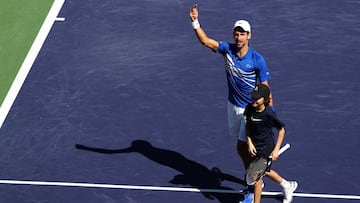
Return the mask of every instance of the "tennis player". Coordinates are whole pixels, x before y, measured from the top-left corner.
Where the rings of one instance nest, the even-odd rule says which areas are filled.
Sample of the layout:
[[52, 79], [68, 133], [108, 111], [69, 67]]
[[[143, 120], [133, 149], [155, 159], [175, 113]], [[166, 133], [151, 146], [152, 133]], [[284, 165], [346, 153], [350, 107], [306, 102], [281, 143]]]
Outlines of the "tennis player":
[[[245, 111], [246, 119], [247, 121], [246, 126], [248, 150], [252, 157], [258, 156], [267, 157], [272, 156], [272, 160], [277, 160], [279, 156], [279, 151], [285, 135], [285, 126], [283, 122], [279, 120], [275, 113], [266, 106], [269, 101], [270, 89], [265, 84], [259, 84], [254, 89], [252, 93], [252, 105], [248, 105]], [[293, 193], [299, 184], [295, 181], [288, 181], [283, 178], [276, 172], [271, 169], [266, 174], [269, 178], [278, 183], [283, 187], [284, 195], [283, 203], [291, 203], [293, 198]], [[262, 190], [262, 178], [255, 184], [254, 193], [254, 203], [260, 203]], [[275, 143], [273, 128], [278, 130], [277, 140]]]
[[[257, 83], [269, 85], [270, 75], [264, 57], [259, 53], [249, 46], [249, 41], [252, 37], [251, 32], [251, 27], [248, 21], [244, 20], [239, 20], [234, 23], [232, 31], [234, 42], [230, 43], [209, 38], [201, 26], [198, 18], [199, 14], [197, 5], [193, 5], [189, 14], [194, 31], [200, 43], [223, 56], [225, 60], [225, 69], [227, 78], [228, 90], [228, 102], [227, 106], [229, 134], [237, 138], [237, 151], [242, 159], [245, 169], [249, 166], [251, 157], [248, 152], [247, 140], [245, 130], [245, 123], [246, 121], [243, 113], [247, 105], [251, 103], [251, 93]], [[249, 188], [249, 192], [245, 192], [243, 203], [251, 203], [253, 200], [253, 189]], [[269, 105], [273, 106], [272, 98], [270, 94], [269, 101]]]

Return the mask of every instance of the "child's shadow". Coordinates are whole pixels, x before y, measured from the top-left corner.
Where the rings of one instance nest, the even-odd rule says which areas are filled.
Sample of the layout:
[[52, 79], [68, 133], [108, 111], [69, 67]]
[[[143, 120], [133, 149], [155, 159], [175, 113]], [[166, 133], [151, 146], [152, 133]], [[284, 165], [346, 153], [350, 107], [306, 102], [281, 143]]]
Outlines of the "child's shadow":
[[[238, 203], [243, 197], [240, 193], [225, 193], [209, 191], [208, 189], [217, 190], [233, 190], [232, 188], [221, 186], [221, 181], [225, 180], [245, 185], [244, 181], [228, 174], [221, 173], [219, 169], [216, 168], [210, 169], [194, 161], [188, 159], [179, 153], [174, 151], [154, 147], [151, 143], [143, 140], [134, 140], [130, 147], [122, 149], [107, 149], [95, 148], [77, 144], [76, 147], [78, 149], [107, 154], [126, 153], [137, 152], [157, 163], [172, 168], [182, 173], [177, 175], [171, 180], [169, 182], [173, 184], [178, 184], [189, 185], [200, 190], [204, 196], [210, 199], [217, 199], [221, 203]], [[206, 189], [202, 191], [201, 189]]]

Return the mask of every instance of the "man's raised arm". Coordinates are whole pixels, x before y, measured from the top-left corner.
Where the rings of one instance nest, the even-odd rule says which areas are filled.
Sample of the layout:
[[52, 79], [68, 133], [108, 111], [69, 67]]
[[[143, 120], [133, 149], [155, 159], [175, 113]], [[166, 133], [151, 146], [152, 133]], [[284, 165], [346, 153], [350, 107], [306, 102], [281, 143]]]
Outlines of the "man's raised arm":
[[203, 45], [213, 50], [214, 51], [216, 51], [219, 45], [219, 42], [213, 39], [207, 37], [206, 33], [205, 32], [201, 27], [198, 18], [199, 14], [197, 4], [194, 4], [190, 10], [190, 17], [193, 28], [198, 39]]

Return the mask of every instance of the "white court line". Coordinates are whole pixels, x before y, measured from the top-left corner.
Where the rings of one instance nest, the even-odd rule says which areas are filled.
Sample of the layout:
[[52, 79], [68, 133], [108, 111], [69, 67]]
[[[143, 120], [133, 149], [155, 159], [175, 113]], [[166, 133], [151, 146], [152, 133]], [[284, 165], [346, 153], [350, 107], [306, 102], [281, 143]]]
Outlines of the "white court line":
[[0, 128], [1, 128], [20, 90], [33, 64], [51, 29], [65, 1], [66, 0], [55, 0], [35, 39], [20, 68], [18, 73], [15, 78], [0, 108]]
[[[76, 187], [98, 188], [119, 189], [123, 189], [144, 190], [163, 191], [186, 192], [196, 192], [219, 193], [232, 193], [241, 194], [243, 190], [231, 190], [209, 189], [183, 188], [175, 187], [169, 187], [147, 186], [121, 185], [107, 184], [80, 183], [67, 182], [37, 181], [30, 181], [8, 180], [0, 180], [0, 184], [26, 185], [45, 186], [53, 186]], [[294, 193], [294, 197], [318, 198], [341, 199], [360, 200], [360, 196], [356, 195], [345, 195], [323, 194], [296, 193]], [[275, 196], [279, 196], [283, 194], [280, 192], [263, 192], [262, 195]]]

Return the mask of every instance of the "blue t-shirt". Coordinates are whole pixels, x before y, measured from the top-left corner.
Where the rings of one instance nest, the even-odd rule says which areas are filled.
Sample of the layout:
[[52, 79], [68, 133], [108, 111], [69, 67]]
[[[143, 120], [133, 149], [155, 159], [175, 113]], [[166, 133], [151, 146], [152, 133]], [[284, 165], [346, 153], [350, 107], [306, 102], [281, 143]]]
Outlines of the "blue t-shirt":
[[250, 47], [249, 47], [248, 51], [245, 56], [241, 57], [238, 56], [238, 50], [235, 44], [229, 44], [229, 43], [220, 41], [219, 43], [218, 52], [224, 56], [225, 62], [225, 69], [227, 77], [228, 89], [228, 100], [233, 104], [239, 107], [244, 108], [252, 101], [250, 92], [251, 93], [258, 81], [263, 82], [269, 80], [270, 78], [269, 72], [263, 56]]
[[250, 103], [245, 110], [245, 114], [247, 122], [247, 125], [249, 129], [250, 137], [257, 151], [257, 155], [266, 157], [270, 155], [273, 150], [275, 146], [275, 143], [273, 129], [274, 127], [278, 130], [286, 126], [281, 120], [280, 121], [274, 112], [267, 106], [264, 111], [258, 113]]

